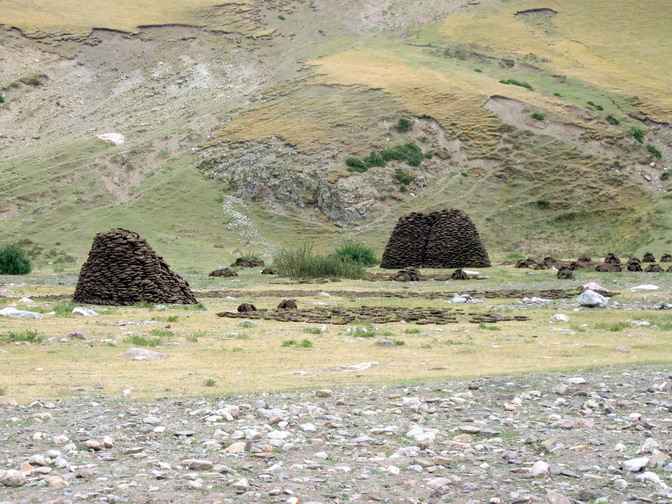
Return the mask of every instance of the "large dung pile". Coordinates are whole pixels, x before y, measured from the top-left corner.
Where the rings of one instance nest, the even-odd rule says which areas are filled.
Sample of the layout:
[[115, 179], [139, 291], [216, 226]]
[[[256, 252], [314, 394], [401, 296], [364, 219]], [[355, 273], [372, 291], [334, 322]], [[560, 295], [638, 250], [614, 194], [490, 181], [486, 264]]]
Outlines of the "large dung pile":
[[418, 267], [447, 268], [480, 267], [490, 267], [490, 261], [482, 244], [477, 230], [466, 213], [455, 209], [449, 209], [439, 212], [433, 212], [428, 214], [414, 213], [400, 218], [387, 244], [381, 263], [381, 268], [402, 268], [410, 266]]
[[110, 231], [97, 234], [95, 238], [87, 260], [82, 267], [73, 300], [77, 302], [105, 305], [132, 305], [138, 302], [192, 304], [197, 302], [186, 281], [171, 271], [169, 265], [153, 251], [147, 242], [136, 233], [119, 228]]

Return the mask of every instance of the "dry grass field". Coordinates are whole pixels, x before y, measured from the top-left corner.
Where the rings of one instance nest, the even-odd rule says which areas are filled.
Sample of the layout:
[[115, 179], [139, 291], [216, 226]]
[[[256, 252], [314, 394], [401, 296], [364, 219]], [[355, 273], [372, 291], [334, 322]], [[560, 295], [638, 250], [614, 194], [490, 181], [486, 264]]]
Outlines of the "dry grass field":
[[[44, 280], [13, 288], [16, 294], [1, 303], [44, 313], [42, 320], [2, 319], [0, 354], [0, 387], [4, 395], [25, 403], [37, 398], [100, 395], [121, 396], [125, 393], [144, 398], [274, 391], [353, 384], [412, 383], [431, 378], [466, 377], [551, 370], [583, 369], [616, 364], [632, 365], [650, 362], [669, 362], [672, 352], [670, 341], [672, 318], [665, 312], [651, 310], [655, 304], [669, 301], [669, 274], [601, 274], [580, 271], [576, 282], [557, 281], [549, 271], [531, 272], [504, 266], [487, 269], [488, 280], [465, 282], [424, 282], [413, 284], [353, 281], [315, 285], [259, 280], [257, 270], [242, 271], [239, 281], [221, 279], [207, 288], [225, 289], [219, 298], [201, 297], [197, 307], [92, 307], [101, 314], [95, 318], [69, 315], [75, 305], [65, 300], [17, 302], [22, 296], [45, 297], [71, 293], [74, 286], [44, 285]], [[457, 312], [458, 323], [445, 325], [408, 323], [329, 325], [323, 334], [313, 330], [316, 324], [256, 320], [248, 327], [237, 319], [217, 317], [219, 311], [234, 311], [241, 302], [251, 302], [261, 309], [274, 309], [283, 296], [262, 296], [255, 293], [293, 289], [303, 293], [296, 298], [299, 308], [376, 306], [448, 308]], [[542, 304], [523, 304], [520, 298], [489, 297], [481, 304], [453, 304], [446, 302], [463, 288], [484, 292], [505, 289], [573, 288], [588, 280], [597, 280], [619, 291], [608, 310], [579, 308], [574, 297]], [[468, 314], [488, 313], [529, 316], [529, 321], [470, 324]], [[121, 355], [129, 348], [141, 346], [170, 356], [157, 361], [135, 361]], [[377, 297], [389, 291], [426, 292], [446, 291], [445, 299], [418, 297], [403, 299]], [[639, 294], [626, 289], [644, 282], [663, 286], [658, 292]], [[362, 371], [331, 371], [327, 368], [369, 362], [379, 363]], [[42, 342], [9, 342], [10, 338], [23, 339], [29, 330], [42, 337]], [[571, 323], [549, 322], [556, 312], [568, 315]], [[156, 321], [152, 324], [115, 326], [114, 322]], [[226, 289], [243, 289], [236, 299], [226, 299]], [[87, 342], [67, 337], [76, 330], [87, 335]], [[375, 344], [381, 337], [397, 343], [386, 348]], [[375, 292], [369, 297], [355, 297], [361, 291]], [[298, 345], [282, 346], [293, 339]]]

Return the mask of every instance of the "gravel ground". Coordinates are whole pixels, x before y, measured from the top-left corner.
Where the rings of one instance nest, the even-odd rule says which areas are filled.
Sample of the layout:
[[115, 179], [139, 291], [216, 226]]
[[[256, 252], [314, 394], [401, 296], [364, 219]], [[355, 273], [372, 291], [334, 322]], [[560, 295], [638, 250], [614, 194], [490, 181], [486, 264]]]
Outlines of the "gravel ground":
[[147, 401], [100, 397], [59, 401], [46, 400], [18, 406], [9, 399], [0, 411], [0, 500], [1, 504], [95, 502], [134, 503], [343, 503], [348, 502], [435, 503], [483, 503], [672, 502], [672, 463], [668, 456], [672, 425], [672, 367], [646, 366], [632, 370], [610, 369], [572, 374], [541, 374], [483, 378], [472, 381], [447, 381], [417, 386], [356, 387], [275, 394]]

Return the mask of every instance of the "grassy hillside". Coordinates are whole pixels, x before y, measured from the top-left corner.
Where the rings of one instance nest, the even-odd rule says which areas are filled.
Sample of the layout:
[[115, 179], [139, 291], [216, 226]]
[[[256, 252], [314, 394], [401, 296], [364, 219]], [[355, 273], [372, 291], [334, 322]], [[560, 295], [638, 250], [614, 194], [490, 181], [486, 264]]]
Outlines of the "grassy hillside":
[[[170, 263], [203, 270], [229, 262], [241, 249], [261, 252], [307, 240], [326, 250], [354, 235], [381, 250], [398, 216], [411, 211], [461, 207], [473, 217], [491, 251], [502, 257], [510, 252], [572, 254], [670, 252], [672, 229], [664, 217], [670, 210], [671, 100], [668, 91], [672, 77], [666, 55], [670, 53], [670, 14], [663, 0], [654, 0], [644, 9], [634, 0], [621, 2], [616, 10], [609, 1], [483, 2], [465, 7], [458, 2], [420, 1], [411, 9], [403, 2], [376, 1], [335, 6], [301, 1], [255, 2], [113, 2], [82, 10], [79, 1], [39, 5], [16, 0], [3, 7], [5, 28], [18, 27], [28, 38], [7, 28], [0, 36], [6, 63], [0, 69], [0, 166], [0, 229], [5, 241], [29, 238], [45, 249], [75, 256], [74, 262], [47, 266], [77, 270], [96, 232], [119, 226], [141, 232]], [[405, 142], [415, 142], [427, 156], [418, 167], [395, 161], [360, 174], [346, 171], [346, 157], [361, 157]], [[123, 146], [106, 145], [94, 135], [114, 131], [127, 136]], [[394, 126], [401, 117], [412, 120], [411, 131], [399, 132]], [[394, 177], [397, 167], [415, 179], [404, 185]]]

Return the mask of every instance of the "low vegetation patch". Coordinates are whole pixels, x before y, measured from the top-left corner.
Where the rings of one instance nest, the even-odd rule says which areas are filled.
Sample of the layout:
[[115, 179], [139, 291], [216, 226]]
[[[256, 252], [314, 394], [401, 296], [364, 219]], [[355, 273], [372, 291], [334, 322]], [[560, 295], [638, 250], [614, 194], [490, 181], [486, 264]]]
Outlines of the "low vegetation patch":
[[396, 125], [396, 130], [399, 132], [404, 133], [410, 131], [412, 127], [412, 121], [406, 118], [401, 117], [398, 121]]
[[539, 121], [543, 121], [545, 116], [540, 113], [536, 112], [532, 114], [531, 113], [531, 118]]
[[514, 85], [525, 88], [531, 90], [533, 90], [533, 88], [530, 84], [526, 82], [522, 82], [514, 79], [507, 79], [505, 80], [500, 80], [500, 83], [510, 85]]
[[602, 111], [604, 110], [604, 107], [595, 103], [591, 101], [589, 101], [586, 103], [590, 106], [591, 106], [597, 110]]
[[124, 341], [135, 346], [156, 347], [160, 346], [162, 343], [161, 337], [150, 338], [145, 336], [139, 335], [133, 334], [135, 335], [129, 335]]
[[630, 131], [632, 136], [634, 137], [637, 142], [642, 143], [643, 143], [644, 139], [644, 135], [642, 129], [637, 127], [632, 127]]
[[35, 331], [31, 330], [27, 330], [22, 332], [10, 332], [5, 335], [0, 336], [0, 342], [9, 343], [19, 342], [40, 343], [43, 341], [44, 337]]
[[362, 159], [351, 157], [346, 158], [347, 171], [362, 173], [368, 171], [368, 169], [375, 166], [380, 167], [385, 167], [388, 161], [401, 161], [406, 163], [410, 166], [419, 166], [424, 158], [431, 158], [431, 153], [423, 153], [421, 148], [416, 144], [412, 142], [397, 145], [391, 148], [380, 151], [372, 151], [369, 155]]
[[607, 122], [613, 125], [619, 125], [620, 123], [620, 121], [612, 115], [607, 115], [606, 118]]
[[662, 158], [662, 154], [660, 150], [659, 150], [654, 146], [650, 144], [647, 144], [646, 147], [647, 151], [655, 157], [658, 158]]
[[313, 253], [311, 246], [305, 246], [292, 249], [282, 249], [273, 256], [273, 263], [280, 275], [295, 278], [349, 278], [354, 279], [366, 277], [366, 272], [362, 265], [349, 259], [344, 259], [337, 255], [328, 255]]

